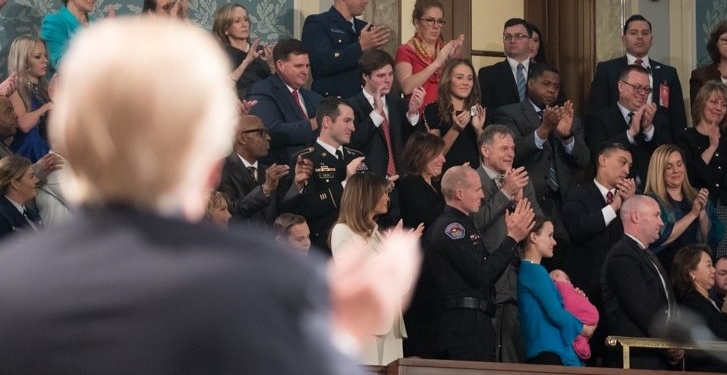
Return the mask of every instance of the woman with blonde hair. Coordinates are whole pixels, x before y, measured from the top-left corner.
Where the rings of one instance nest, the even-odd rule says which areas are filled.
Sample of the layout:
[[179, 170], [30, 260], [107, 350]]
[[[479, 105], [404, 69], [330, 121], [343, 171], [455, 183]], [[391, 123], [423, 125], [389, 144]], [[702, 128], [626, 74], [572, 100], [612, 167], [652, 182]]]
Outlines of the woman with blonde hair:
[[[389, 181], [378, 175], [368, 172], [350, 176], [347, 182], [342, 195], [338, 220], [332, 228], [330, 242], [333, 257], [336, 262], [351, 261], [359, 255], [351, 251], [365, 244], [366, 252], [364, 256], [366, 261], [370, 261], [378, 255], [382, 235], [375, 221], [377, 217], [388, 213], [390, 185]], [[363, 364], [372, 365], [385, 365], [403, 356], [403, 339], [407, 337], [402, 316], [399, 314], [392, 323], [384, 327], [372, 327], [371, 332], [372, 337], [362, 348], [361, 357]]]
[[724, 135], [727, 131], [727, 122], [725, 118], [727, 111], [727, 86], [718, 81], [707, 81], [700, 89], [692, 106], [692, 116], [694, 127], [687, 129], [683, 136], [676, 139], [676, 143], [684, 150], [690, 179], [695, 187], [708, 189], [711, 200], [717, 205], [727, 205], [727, 140]]
[[205, 221], [227, 229], [231, 215], [229, 209], [229, 199], [224, 192], [217, 191], [213, 191], [210, 195], [205, 216]]
[[11, 45], [8, 60], [8, 68], [9, 74], [15, 73], [18, 78], [18, 89], [9, 96], [18, 117], [18, 131], [9, 146], [14, 153], [28, 158], [34, 163], [49, 152], [46, 124], [48, 113], [54, 107], [50, 97], [48, 84], [45, 78], [48, 68], [48, 56], [45, 42], [40, 38], [27, 34], [16, 38]]
[[653, 153], [650, 160], [645, 189], [645, 193], [653, 197], [659, 203], [663, 225], [658, 239], [651, 245], [651, 249], [660, 260], [665, 269], [670, 270], [676, 251], [684, 246], [698, 242], [707, 243], [716, 248], [724, 233], [724, 226], [717, 216], [712, 203], [709, 199], [709, 191], [704, 188], [697, 190], [690, 184], [682, 151], [676, 146], [669, 144], [658, 146]]
[[415, 27], [415, 34], [408, 41], [397, 48], [395, 60], [395, 72], [396, 78], [404, 94], [409, 98], [416, 87], [423, 87], [426, 92], [420, 111], [428, 104], [437, 100], [437, 89], [443, 67], [450, 58], [459, 57], [465, 35], [461, 34], [456, 38], [444, 44], [441, 33], [445, 22], [443, 18], [443, 4], [438, 0], [417, 0], [412, 11], [412, 22]]
[[215, 12], [212, 31], [221, 43], [231, 62], [234, 69], [230, 77], [235, 83], [239, 99], [244, 99], [248, 88], [254, 83], [270, 76], [275, 70], [271, 45], [261, 46], [259, 39], [251, 43], [251, 25], [247, 10], [243, 5], [232, 3], [223, 6]]

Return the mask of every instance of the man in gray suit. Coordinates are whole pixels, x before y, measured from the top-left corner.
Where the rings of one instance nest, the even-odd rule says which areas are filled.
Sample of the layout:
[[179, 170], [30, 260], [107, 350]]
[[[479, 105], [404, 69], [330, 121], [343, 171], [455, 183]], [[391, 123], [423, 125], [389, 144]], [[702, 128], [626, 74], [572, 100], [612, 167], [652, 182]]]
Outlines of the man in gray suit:
[[562, 268], [569, 242], [569, 237], [560, 218], [562, 202], [569, 190], [577, 186], [576, 173], [588, 167], [590, 162], [589, 150], [584, 139], [584, 130], [578, 118], [574, 117], [572, 103], [568, 101], [562, 106], [553, 106], [559, 96], [560, 88], [560, 77], [558, 71], [546, 65], [541, 64], [532, 67], [529, 74], [526, 99], [519, 103], [509, 105], [498, 108], [495, 114], [495, 122], [509, 127], [513, 132], [515, 140], [515, 156], [514, 165], [525, 167], [533, 182], [538, 204], [549, 217], [553, 220], [557, 245], [554, 256], [546, 265], [549, 269]]
[[[505, 211], [514, 207], [522, 199], [528, 199], [536, 214], [542, 215], [542, 211], [538, 205], [533, 186], [524, 167], [513, 168], [515, 153], [514, 135], [510, 129], [503, 125], [491, 125], [485, 128], [479, 139], [482, 164], [477, 170], [485, 193], [485, 200], [479, 211], [474, 216], [475, 224], [482, 235], [487, 249], [497, 249], [506, 236]], [[519, 329], [519, 322], [517, 300], [517, 265], [519, 258], [517, 254], [496, 284], [496, 311], [495, 326], [498, 342], [497, 361], [516, 363], [524, 361], [524, 350]]]

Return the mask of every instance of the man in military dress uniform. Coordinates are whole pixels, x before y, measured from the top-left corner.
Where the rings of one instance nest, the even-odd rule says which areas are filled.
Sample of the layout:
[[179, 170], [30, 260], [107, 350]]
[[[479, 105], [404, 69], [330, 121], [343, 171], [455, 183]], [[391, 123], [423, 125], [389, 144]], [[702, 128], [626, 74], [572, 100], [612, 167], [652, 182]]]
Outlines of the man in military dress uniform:
[[431, 272], [441, 300], [439, 307], [441, 311], [438, 323], [437, 332], [441, 359], [494, 361], [496, 335], [491, 319], [495, 312], [494, 295], [494, 284], [516, 254], [517, 243], [526, 237], [534, 225], [534, 213], [527, 198], [520, 200], [512, 213], [505, 213], [507, 236], [493, 253], [488, 252], [471, 216], [479, 210], [484, 195], [479, 177], [475, 170], [467, 166], [454, 166], [446, 172], [441, 182], [442, 192], [446, 202], [445, 211], [432, 223], [425, 240], [425, 272]]
[[355, 129], [354, 124], [354, 114], [352, 109], [344, 100], [334, 97], [328, 97], [319, 104], [316, 115], [317, 120], [321, 127], [320, 135], [314, 144], [301, 151], [294, 156], [294, 161], [300, 156], [312, 162], [313, 173], [303, 191], [303, 201], [301, 207], [301, 214], [307, 219], [311, 234], [311, 242], [329, 255], [331, 254], [328, 238], [331, 229], [338, 215], [340, 199], [347, 179], [361, 169], [365, 167], [363, 153], [343, 146], [350, 142], [351, 136]]

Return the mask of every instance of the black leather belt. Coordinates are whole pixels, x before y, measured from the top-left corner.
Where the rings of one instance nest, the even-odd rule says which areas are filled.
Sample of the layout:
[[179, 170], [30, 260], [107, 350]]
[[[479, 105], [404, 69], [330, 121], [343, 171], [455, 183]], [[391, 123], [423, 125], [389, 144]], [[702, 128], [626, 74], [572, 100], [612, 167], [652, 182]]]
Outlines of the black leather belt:
[[472, 297], [462, 297], [458, 298], [448, 298], [444, 300], [443, 307], [445, 310], [452, 309], [472, 309], [479, 310], [491, 316], [494, 314], [495, 309], [493, 304], [487, 301]]

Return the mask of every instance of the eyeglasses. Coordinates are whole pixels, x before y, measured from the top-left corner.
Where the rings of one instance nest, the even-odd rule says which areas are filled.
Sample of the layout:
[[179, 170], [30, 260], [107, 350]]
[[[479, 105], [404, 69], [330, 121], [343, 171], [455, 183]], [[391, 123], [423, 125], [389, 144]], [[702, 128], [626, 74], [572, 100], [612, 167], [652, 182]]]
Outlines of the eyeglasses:
[[260, 136], [263, 137], [269, 136], [269, 133], [267, 129], [263, 128], [259, 128], [257, 129], [253, 129], [242, 131], [241, 132], [242, 134], [255, 133], [259, 133]]
[[430, 27], [434, 26], [435, 22], [437, 25], [442, 26], [446, 24], [446, 20], [442, 19], [432, 18], [420, 18], [420, 19], [426, 26], [430, 26]]
[[514, 39], [514, 40], [519, 41], [523, 39], [530, 39], [531, 37], [526, 34], [518, 33], [517, 33], [513, 35], [509, 34], [504, 34], [503, 36], [503, 40], [508, 42]]
[[649, 94], [653, 91], [651, 87], [644, 87], [637, 85], [632, 84], [624, 80], [620, 80], [625, 84], [627, 84], [627, 85], [632, 87], [635, 93], [642, 93], [642, 92], [648, 95]]

